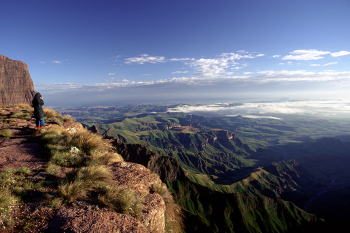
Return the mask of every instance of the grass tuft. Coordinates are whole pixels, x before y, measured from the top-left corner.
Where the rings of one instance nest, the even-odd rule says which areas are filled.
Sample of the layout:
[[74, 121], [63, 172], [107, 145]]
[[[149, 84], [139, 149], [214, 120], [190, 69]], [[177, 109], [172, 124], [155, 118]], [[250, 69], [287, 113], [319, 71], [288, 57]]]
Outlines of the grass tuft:
[[4, 129], [0, 130], [0, 136], [6, 139], [9, 139], [12, 135], [12, 131], [9, 129]]
[[110, 208], [118, 212], [131, 215], [137, 219], [139, 219], [140, 215], [142, 211], [143, 207], [142, 203], [143, 195], [139, 194], [134, 191], [130, 189], [122, 189], [114, 187], [110, 187], [104, 195], [100, 195], [99, 198], [100, 202]]
[[166, 232], [182, 233], [183, 231], [184, 225], [183, 220], [184, 216], [179, 205], [177, 205], [171, 193], [166, 186], [156, 184], [152, 186], [152, 191], [158, 193], [163, 199], [166, 205], [165, 222]]
[[46, 167], [46, 172], [54, 176], [57, 176], [61, 174], [61, 167], [55, 164], [51, 164], [53, 163], [49, 164], [47, 168]]
[[44, 108], [43, 107], [44, 114], [46, 118], [62, 118], [61, 114], [52, 109]]
[[18, 174], [29, 175], [31, 173], [31, 169], [26, 167], [22, 167], [18, 169], [15, 171], [15, 174], [17, 174], [20, 175]]
[[116, 162], [122, 162], [124, 161], [122, 157], [122, 156], [117, 153], [111, 152], [97, 152], [92, 155], [92, 158], [90, 162], [89, 161], [89, 165], [109, 165]]
[[60, 151], [55, 151], [50, 160], [50, 162], [55, 164], [59, 166], [68, 167], [78, 167], [82, 165], [84, 161], [82, 157], [78, 155], [69, 153], [69, 152], [62, 151], [58, 150]]
[[75, 181], [70, 183], [64, 184], [59, 186], [58, 191], [58, 193], [66, 202], [71, 203], [76, 200], [82, 199], [87, 197], [87, 194], [90, 190], [91, 192], [91, 186], [86, 182], [81, 180], [77, 180]]
[[13, 225], [14, 221], [13, 215], [16, 210], [17, 210], [18, 206], [19, 200], [16, 196], [12, 195], [11, 191], [7, 188], [1, 188], [0, 191], [0, 228], [3, 229], [12, 225]]
[[75, 118], [67, 114], [68, 115], [64, 115], [63, 118], [63, 122], [69, 122], [67, 123], [74, 122], [77, 120]]

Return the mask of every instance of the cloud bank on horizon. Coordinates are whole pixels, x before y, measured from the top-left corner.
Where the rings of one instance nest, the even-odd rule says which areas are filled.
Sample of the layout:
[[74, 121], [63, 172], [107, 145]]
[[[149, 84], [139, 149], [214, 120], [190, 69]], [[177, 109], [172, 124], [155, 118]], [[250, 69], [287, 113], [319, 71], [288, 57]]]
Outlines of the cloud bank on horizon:
[[12, 59], [27, 62], [36, 90], [41, 92], [50, 105], [107, 105], [125, 103], [206, 101], [227, 100], [273, 99], [280, 98], [303, 99], [332, 98], [347, 99], [350, 86], [350, 47], [348, 41], [350, 34], [346, 22], [350, 22], [350, 2], [343, 0], [311, 0], [302, 2], [273, 0], [269, 1], [230, 1], [188, 0], [168, 1], [154, 0], [106, 1], [102, 4], [97, 0], [75, 1], [63, 0], [58, 2], [41, 0], [33, 1], [5, 1], [0, 9], [0, 21], [2, 25], [0, 53]]
[[329, 101], [331, 100], [325, 100], [321, 101], [290, 101], [268, 102], [257, 102], [234, 104], [223, 103], [211, 104], [189, 105], [181, 105], [176, 107], [168, 108], [168, 112], [180, 112], [198, 114], [204, 115], [209, 114], [215, 114], [222, 116], [234, 117], [240, 115], [249, 118], [267, 118], [280, 120], [285, 117], [294, 116], [310, 117], [311, 116], [333, 118], [342, 118], [349, 119], [350, 111], [350, 102], [348, 102], [337, 100]]

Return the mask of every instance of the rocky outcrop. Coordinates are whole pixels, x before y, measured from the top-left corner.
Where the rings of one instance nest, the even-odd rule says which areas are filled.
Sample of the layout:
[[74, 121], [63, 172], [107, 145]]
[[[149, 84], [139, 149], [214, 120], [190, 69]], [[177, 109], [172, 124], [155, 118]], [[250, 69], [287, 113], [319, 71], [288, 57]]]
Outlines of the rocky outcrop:
[[0, 105], [26, 104], [31, 103], [33, 97], [34, 89], [34, 85], [29, 73], [27, 64], [21, 61], [16, 61], [2, 55], [0, 55]]
[[164, 233], [165, 231], [165, 214], [166, 208], [165, 203], [163, 199], [159, 194], [150, 192], [154, 185], [160, 185], [166, 187], [166, 186], [161, 180], [159, 176], [143, 166], [139, 164], [132, 163], [126, 162], [116, 163], [111, 167], [114, 182], [117, 187], [127, 189], [131, 189], [138, 193], [143, 194], [148, 194], [146, 198], [143, 201], [143, 210], [140, 218], [140, 222], [149, 229], [153, 232]]
[[97, 207], [90, 209], [75, 208], [71, 208], [61, 207], [57, 212], [52, 222], [48, 226], [45, 231], [53, 233], [68, 232], [79, 232], [83, 233], [98, 232], [104, 233], [117, 232], [126, 232], [149, 233], [149, 231], [139, 222], [135, 219], [129, 215], [117, 213], [115, 212], [102, 210]]

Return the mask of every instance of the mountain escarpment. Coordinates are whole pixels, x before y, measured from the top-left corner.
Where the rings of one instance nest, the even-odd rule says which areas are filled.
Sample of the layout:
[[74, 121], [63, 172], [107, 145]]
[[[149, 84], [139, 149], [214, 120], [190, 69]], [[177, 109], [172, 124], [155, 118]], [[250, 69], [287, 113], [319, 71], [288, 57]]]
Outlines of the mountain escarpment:
[[34, 90], [34, 85], [29, 73], [27, 64], [21, 61], [16, 61], [2, 55], [0, 55], [0, 105], [28, 104], [32, 101]]
[[[189, 179], [179, 163], [175, 158], [166, 156], [160, 156], [139, 144], [124, 144], [116, 138], [113, 143], [115, 147], [125, 160], [130, 162], [143, 163], [152, 171], [158, 174], [174, 195], [176, 201], [181, 207], [185, 215], [185, 226], [186, 232], [291, 232], [306, 232], [310, 229], [315, 230], [322, 226], [323, 221], [315, 216], [304, 211], [292, 203], [279, 199], [262, 196], [244, 196], [237, 193], [223, 193], [201, 185], [194, 182]], [[125, 156], [129, 154], [133, 154], [136, 156]]]

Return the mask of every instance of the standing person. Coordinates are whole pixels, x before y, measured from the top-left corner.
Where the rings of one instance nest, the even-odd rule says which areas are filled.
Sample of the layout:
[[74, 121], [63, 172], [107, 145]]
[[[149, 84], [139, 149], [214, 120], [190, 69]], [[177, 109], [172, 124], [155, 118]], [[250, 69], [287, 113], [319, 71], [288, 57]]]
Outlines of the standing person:
[[40, 93], [38, 92], [37, 92], [34, 97], [32, 103], [33, 108], [34, 106], [34, 116], [36, 120], [36, 127], [39, 128], [43, 128], [45, 127], [44, 112], [42, 108], [42, 105], [44, 105], [44, 102], [42, 97]]

